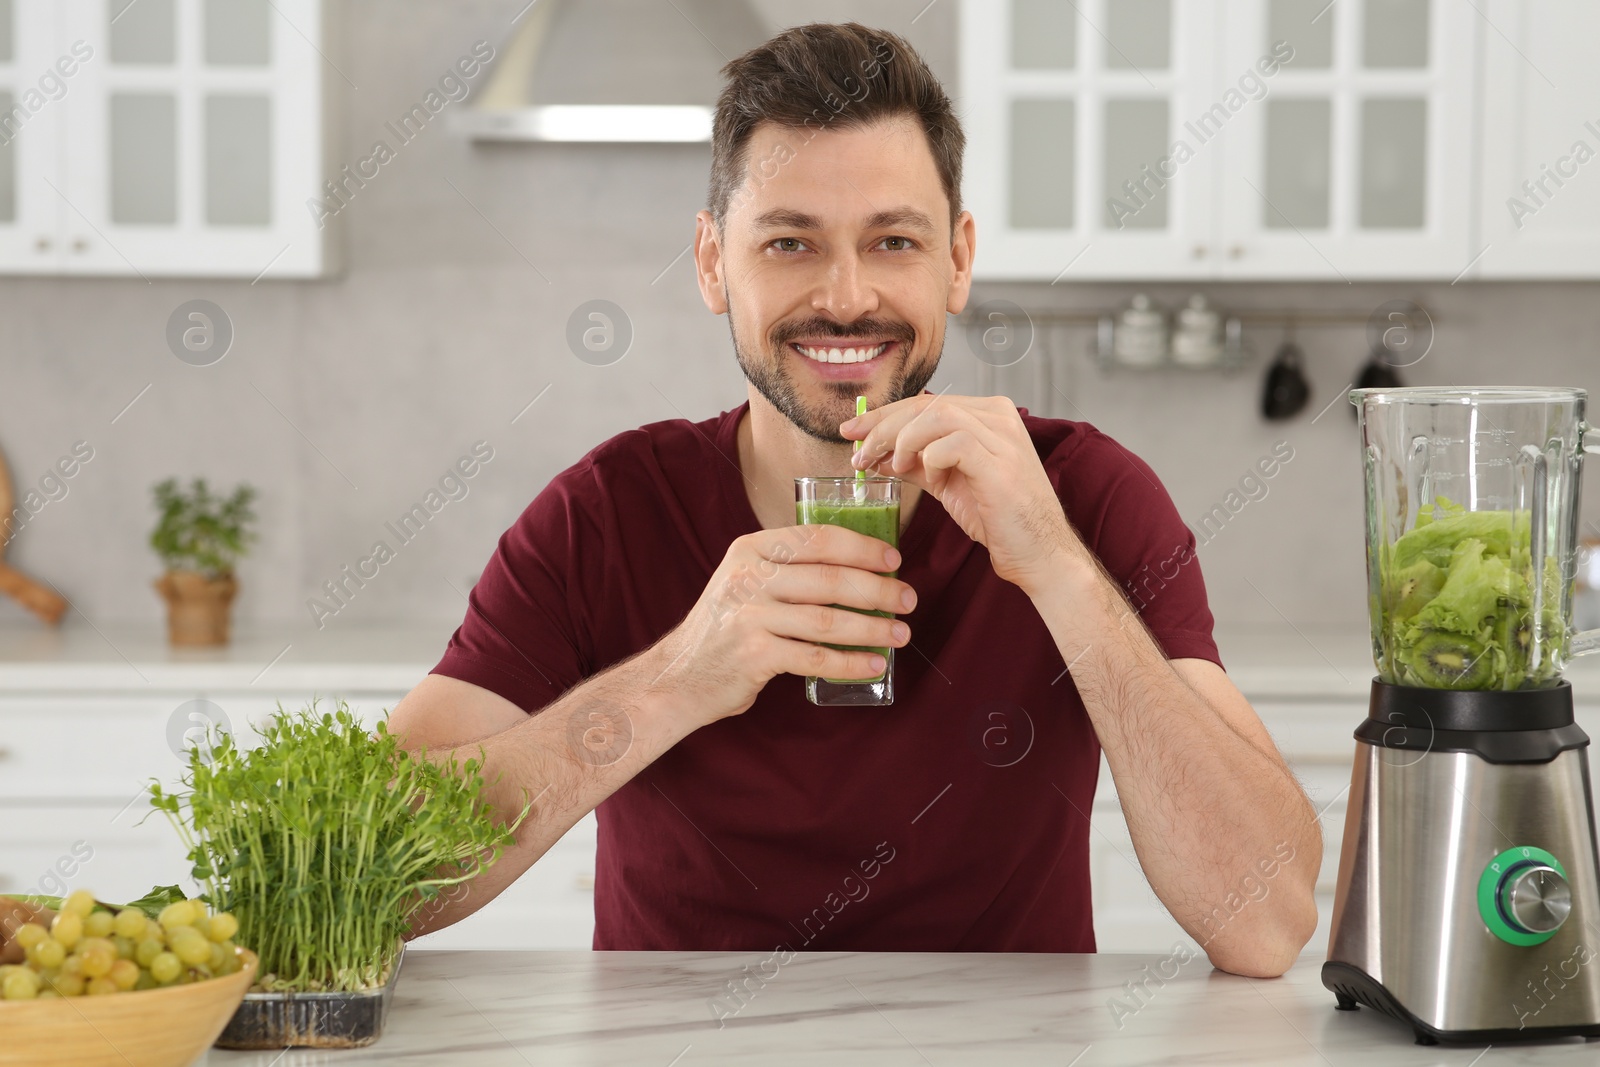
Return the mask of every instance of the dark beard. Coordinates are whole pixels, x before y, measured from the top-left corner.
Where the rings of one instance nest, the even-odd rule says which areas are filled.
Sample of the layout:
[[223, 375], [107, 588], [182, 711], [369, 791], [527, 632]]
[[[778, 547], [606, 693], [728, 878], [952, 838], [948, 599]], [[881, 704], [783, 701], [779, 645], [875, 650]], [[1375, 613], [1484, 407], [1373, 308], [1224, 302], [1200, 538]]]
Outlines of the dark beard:
[[[885, 320], [863, 319], [847, 325], [821, 319], [780, 325], [769, 339], [773, 358], [763, 361], [754, 359], [741, 347], [733, 320], [732, 303], [728, 300], [728, 318], [736, 357], [743, 373], [765, 399], [797, 427], [814, 438], [832, 444], [850, 443], [837, 432], [840, 424], [855, 416], [856, 383], [827, 381], [824, 386], [831, 395], [822, 410], [809, 410], [804, 406], [783, 357], [790, 338], [809, 336], [856, 337], [867, 335], [894, 338], [903, 351], [910, 351], [915, 335], [908, 325]], [[890, 378], [888, 394], [876, 407], [922, 393], [935, 373], [943, 347], [921, 366], [911, 366], [904, 360]]]

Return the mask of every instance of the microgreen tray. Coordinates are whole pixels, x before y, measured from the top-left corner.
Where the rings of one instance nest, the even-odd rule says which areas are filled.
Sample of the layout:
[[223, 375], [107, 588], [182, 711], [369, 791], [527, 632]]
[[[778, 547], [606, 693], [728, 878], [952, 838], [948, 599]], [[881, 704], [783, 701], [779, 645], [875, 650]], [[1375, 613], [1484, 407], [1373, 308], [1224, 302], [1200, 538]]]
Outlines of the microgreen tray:
[[247, 995], [215, 1043], [217, 1047], [233, 1049], [267, 1049], [293, 1047], [328, 1048], [353, 1048], [373, 1044], [381, 1036], [404, 955], [403, 946], [382, 986], [358, 992], [252, 992]]

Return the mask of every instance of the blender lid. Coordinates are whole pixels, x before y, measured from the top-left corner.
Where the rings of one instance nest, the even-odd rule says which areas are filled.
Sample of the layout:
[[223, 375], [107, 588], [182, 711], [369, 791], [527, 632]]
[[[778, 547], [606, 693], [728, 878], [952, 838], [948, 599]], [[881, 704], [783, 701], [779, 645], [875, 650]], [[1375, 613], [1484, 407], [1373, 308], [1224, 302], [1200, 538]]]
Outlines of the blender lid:
[[1352, 389], [1349, 394], [1350, 402], [1358, 405], [1367, 400], [1382, 403], [1388, 402], [1458, 404], [1510, 403], [1561, 403], [1587, 399], [1587, 390], [1574, 387], [1527, 387], [1505, 386], [1467, 387], [1416, 386], [1395, 388], [1381, 387]]

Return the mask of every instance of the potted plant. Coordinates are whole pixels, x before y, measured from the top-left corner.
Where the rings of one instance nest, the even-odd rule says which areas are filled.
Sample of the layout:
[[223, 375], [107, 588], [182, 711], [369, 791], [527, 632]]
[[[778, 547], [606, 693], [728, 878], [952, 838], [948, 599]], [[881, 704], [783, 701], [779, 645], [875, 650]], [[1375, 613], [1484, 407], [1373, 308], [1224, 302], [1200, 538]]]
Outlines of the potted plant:
[[176, 479], [168, 479], [153, 487], [154, 502], [161, 515], [149, 541], [168, 569], [153, 585], [167, 603], [169, 642], [181, 646], [210, 646], [228, 643], [231, 603], [238, 589], [233, 567], [256, 538], [251, 528], [256, 518], [251, 508], [256, 490], [242, 483], [227, 498], [213, 494], [203, 479], [196, 478], [187, 493], [181, 489]]

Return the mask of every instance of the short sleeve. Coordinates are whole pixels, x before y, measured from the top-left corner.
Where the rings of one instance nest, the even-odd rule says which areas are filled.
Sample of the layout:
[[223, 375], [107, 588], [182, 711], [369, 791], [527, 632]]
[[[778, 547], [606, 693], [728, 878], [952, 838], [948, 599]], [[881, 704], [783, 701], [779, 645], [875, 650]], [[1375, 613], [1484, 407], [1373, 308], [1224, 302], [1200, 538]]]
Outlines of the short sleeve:
[[1213, 635], [1214, 619], [1210, 610], [1193, 531], [1181, 518], [1170, 496], [1148, 463], [1104, 434], [1084, 425], [1090, 436], [1051, 470], [1068, 516], [1137, 612], [1168, 659], [1199, 658], [1223, 666]]
[[587, 547], [599, 544], [599, 536], [581, 499], [581, 486], [592, 479], [586, 462], [553, 479], [503, 535], [469, 597], [466, 617], [451, 637], [443, 657], [430, 673], [456, 678], [495, 692], [528, 712], [535, 712], [592, 673], [585, 625], [575, 612], [585, 597], [572, 584], [582, 572], [578, 559]]

